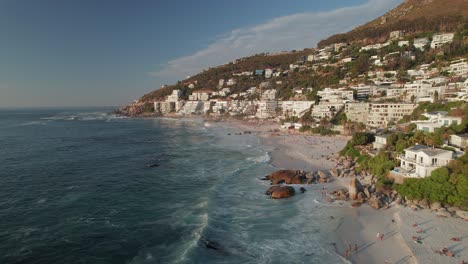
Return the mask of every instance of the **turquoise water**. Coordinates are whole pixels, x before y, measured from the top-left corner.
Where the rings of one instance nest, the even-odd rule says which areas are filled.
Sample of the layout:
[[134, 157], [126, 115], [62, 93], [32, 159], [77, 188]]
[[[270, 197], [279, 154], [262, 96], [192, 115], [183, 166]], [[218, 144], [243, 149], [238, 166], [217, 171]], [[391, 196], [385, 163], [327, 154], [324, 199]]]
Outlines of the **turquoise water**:
[[[271, 200], [263, 194], [269, 185], [258, 179], [275, 169], [268, 162], [268, 155], [253, 135], [235, 135], [236, 130], [220, 123], [206, 123], [201, 120], [141, 119], [120, 118], [107, 113], [112, 109], [27, 109], [23, 110], [0, 110], [0, 242], [0, 263], [340, 263], [341, 259], [334, 253], [330, 216], [339, 214], [339, 209], [316, 201], [313, 191], [284, 200]], [[155, 163], [160, 167], [146, 168]]]

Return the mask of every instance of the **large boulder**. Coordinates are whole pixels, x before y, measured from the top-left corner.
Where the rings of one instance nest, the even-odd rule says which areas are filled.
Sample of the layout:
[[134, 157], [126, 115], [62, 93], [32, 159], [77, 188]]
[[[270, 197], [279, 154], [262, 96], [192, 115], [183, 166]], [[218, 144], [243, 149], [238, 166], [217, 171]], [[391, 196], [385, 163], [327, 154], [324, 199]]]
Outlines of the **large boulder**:
[[380, 209], [383, 205], [382, 201], [378, 198], [376, 196], [372, 196], [368, 201], [369, 206], [370, 206], [375, 209]]
[[431, 204], [430, 207], [432, 210], [437, 210], [442, 208], [442, 207], [441, 203], [437, 202], [435, 202]]
[[328, 176], [325, 172], [321, 171], [319, 171], [317, 172], [320, 179], [327, 179], [328, 177]]
[[458, 210], [459, 211], [455, 211], [455, 214], [459, 217], [465, 220], [468, 220], [468, 211]]
[[333, 177], [339, 177], [339, 174], [337, 169], [332, 169], [331, 168], [330, 173]]
[[424, 209], [429, 209], [429, 205], [430, 205], [428, 201], [425, 199], [423, 199], [419, 201], [418, 205]]
[[358, 193], [364, 191], [362, 186], [358, 179], [356, 178], [352, 178], [349, 185], [349, 195], [350, 199], [355, 200], [356, 200], [357, 196]]
[[361, 202], [362, 203], [364, 202], [367, 197], [363, 192], [359, 192], [357, 195], [357, 201]]
[[280, 187], [276, 188], [271, 192], [270, 197], [273, 199], [277, 199], [288, 198], [294, 196], [295, 192], [295, 190], [293, 187], [289, 186], [278, 186]]
[[265, 193], [266, 195], [270, 195], [276, 190], [280, 188], [282, 186], [274, 185], [276, 186], [271, 186]]
[[344, 169], [348, 169], [352, 167], [353, 163], [350, 161], [347, 160], [343, 161], [343, 167]]
[[293, 170], [281, 170], [274, 172], [269, 175], [265, 177], [265, 179], [270, 180], [272, 184], [277, 184], [281, 183], [290, 184], [302, 184], [306, 182], [306, 178], [305, 174], [299, 171]]
[[440, 217], [447, 218], [451, 216], [450, 212], [446, 211], [437, 211], [436, 214], [439, 218]]

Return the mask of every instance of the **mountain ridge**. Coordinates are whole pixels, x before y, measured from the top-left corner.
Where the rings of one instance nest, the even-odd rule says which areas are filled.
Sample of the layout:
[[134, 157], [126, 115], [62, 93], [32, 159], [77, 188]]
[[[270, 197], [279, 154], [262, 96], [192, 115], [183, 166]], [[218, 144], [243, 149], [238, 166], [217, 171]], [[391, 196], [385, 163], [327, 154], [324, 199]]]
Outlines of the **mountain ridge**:
[[321, 47], [336, 43], [345, 42], [362, 42], [366, 44], [373, 44], [379, 42], [385, 41], [391, 31], [404, 30], [408, 33], [429, 32], [440, 32], [455, 31], [463, 27], [466, 29], [468, 24], [468, 0], [406, 0], [395, 8], [389, 11], [382, 16], [375, 19], [348, 32], [333, 35], [319, 42], [317, 46]]

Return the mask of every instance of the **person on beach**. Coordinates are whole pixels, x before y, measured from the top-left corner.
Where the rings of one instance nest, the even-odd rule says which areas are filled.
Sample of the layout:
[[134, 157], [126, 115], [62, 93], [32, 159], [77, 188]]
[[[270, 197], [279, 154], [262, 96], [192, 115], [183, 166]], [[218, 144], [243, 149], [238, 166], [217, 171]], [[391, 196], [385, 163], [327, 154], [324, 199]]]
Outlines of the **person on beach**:
[[380, 237], [381, 242], [383, 239], [384, 241], [384, 234], [382, 233]]
[[349, 254], [348, 249], [346, 250], [344, 255], [347, 260], [349, 256]]
[[358, 251], [358, 245], [356, 244], [354, 246], [355, 252], [357, 255]]
[[348, 248], [348, 249], [351, 254], [352, 250], [352, 245], [350, 244], [349, 243]]
[[377, 240], [380, 240], [381, 234], [379, 231], [376, 236]]

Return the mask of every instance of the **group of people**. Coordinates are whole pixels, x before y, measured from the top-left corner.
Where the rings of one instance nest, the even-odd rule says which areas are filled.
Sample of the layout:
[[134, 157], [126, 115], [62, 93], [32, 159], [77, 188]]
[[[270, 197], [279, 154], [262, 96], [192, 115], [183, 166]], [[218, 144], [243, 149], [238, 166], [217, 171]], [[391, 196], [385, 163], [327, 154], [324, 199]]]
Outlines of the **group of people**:
[[[352, 250], [352, 246], [353, 245], [349, 244], [347, 249], [346, 250], [344, 255], [347, 260], [351, 255], [353, 251]], [[354, 251], [357, 255], [358, 251], [358, 246], [356, 243], [354, 246]]]

